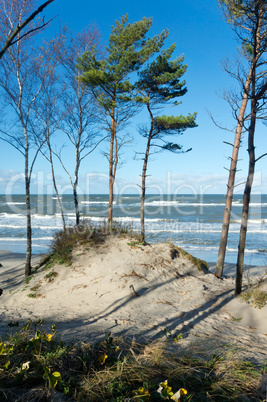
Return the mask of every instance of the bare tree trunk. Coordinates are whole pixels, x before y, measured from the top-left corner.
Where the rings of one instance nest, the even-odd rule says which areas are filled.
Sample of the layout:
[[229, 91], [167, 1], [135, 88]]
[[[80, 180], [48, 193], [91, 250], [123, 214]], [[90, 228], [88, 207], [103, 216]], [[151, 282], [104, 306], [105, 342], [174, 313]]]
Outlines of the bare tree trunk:
[[65, 219], [62, 206], [59, 195], [55, 177], [53, 161], [52, 152], [51, 147], [49, 139], [47, 143], [48, 144], [49, 152], [49, 157], [51, 169], [53, 183], [56, 194], [57, 200], [59, 207], [61, 215], [63, 227], [63, 231], [65, 232], [66, 230], [66, 226]]
[[[76, 217], [76, 225], [78, 226], [80, 222], [80, 218], [79, 207], [77, 191], [78, 181], [78, 177], [80, 161], [79, 146], [80, 141], [78, 141], [78, 143], [76, 147], [76, 160], [75, 173], [73, 187], [73, 192], [75, 209]], [[79, 137], [80, 139], [80, 136]]]
[[75, 174], [75, 179], [73, 189], [74, 203], [75, 207], [76, 219], [76, 225], [78, 226], [80, 222], [79, 203], [78, 205], [78, 201], [77, 188], [78, 182], [77, 177]]
[[114, 145], [116, 134], [116, 124], [114, 112], [113, 108], [111, 117], [112, 121], [111, 134], [110, 145], [109, 166], [109, 197], [108, 218], [108, 224], [110, 230], [112, 225], [113, 209], [113, 189], [115, 177], [114, 174]]
[[24, 123], [22, 109], [21, 110], [22, 96], [23, 91], [22, 89], [21, 82], [17, 71], [18, 82], [19, 84], [20, 94], [18, 104], [18, 109], [20, 117], [20, 121], [23, 128], [24, 134], [24, 140], [25, 144], [24, 153], [24, 163], [25, 185], [26, 207], [26, 226], [27, 234], [26, 240], [27, 244], [26, 247], [25, 270], [25, 277], [31, 276], [31, 272], [32, 268], [31, 266], [32, 244], [32, 239], [31, 216], [31, 208], [30, 191], [30, 187], [31, 175], [29, 172], [29, 145], [28, 134], [27, 129]]
[[252, 77], [252, 66], [247, 78], [245, 85], [242, 102], [239, 112], [234, 144], [233, 149], [230, 168], [228, 181], [227, 188], [226, 200], [224, 212], [220, 243], [217, 261], [215, 273], [215, 277], [221, 278], [222, 276], [226, 250], [230, 221], [230, 216], [231, 212], [235, 180], [239, 149], [240, 148], [241, 138], [243, 128], [245, 112], [247, 106], [248, 100], [248, 95], [251, 83]]
[[251, 121], [249, 129], [248, 147], [249, 159], [249, 166], [247, 179], [243, 197], [243, 204], [241, 224], [239, 241], [238, 250], [238, 254], [236, 270], [236, 286], [235, 290], [236, 294], [240, 294], [242, 290], [242, 284], [243, 268], [245, 248], [247, 230], [247, 226], [249, 210], [250, 198], [253, 181], [254, 177], [255, 167], [255, 156], [254, 137], [256, 122], [256, 114], [257, 102], [255, 98], [255, 82], [253, 86], [253, 91], [251, 105]]
[[144, 207], [145, 202], [146, 184], [146, 176], [147, 166], [149, 155], [151, 141], [152, 137], [153, 129], [153, 117], [150, 109], [148, 105], [147, 104], [147, 108], [150, 115], [151, 123], [150, 129], [147, 141], [146, 153], [145, 154], [143, 166], [142, 177], [142, 185], [141, 190], [142, 188], [141, 197], [141, 205], [140, 209], [141, 215], [141, 242], [145, 242], [145, 228]]
[[25, 145], [26, 143], [25, 150], [25, 184], [26, 204], [26, 208], [27, 230], [27, 244], [26, 249], [25, 270], [25, 277], [27, 277], [31, 275], [31, 271], [32, 269], [31, 265], [32, 243], [32, 239], [31, 218], [31, 211], [30, 190], [30, 181], [28, 165], [28, 143], [27, 134], [25, 134]]

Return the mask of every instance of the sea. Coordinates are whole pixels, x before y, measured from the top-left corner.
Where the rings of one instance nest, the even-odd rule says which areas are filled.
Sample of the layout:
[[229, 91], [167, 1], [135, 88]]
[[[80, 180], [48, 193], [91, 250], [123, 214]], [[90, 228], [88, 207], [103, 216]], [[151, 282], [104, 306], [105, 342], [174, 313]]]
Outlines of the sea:
[[[216, 262], [224, 209], [225, 195], [220, 195], [196, 194], [192, 195], [147, 195], [145, 203], [145, 218], [146, 238], [147, 242], [171, 242], [183, 248], [190, 253], [209, 262]], [[24, 254], [26, 250], [26, 208], [24, 195], [0, 195], [0, 249]], [[61, 217], [56, 197], [52, 195], [31, 195], [33, 246], [33, 254], [48, 253], [55, 233], [62, 229]], [[267, 195], [252, 195], [250, 210], [245, 255], [245, 264], [263, 266], [267, 266]], [[122, 224], [129, 225], [133, 230], [140, 231], [140, 195], [115, 195], [114, 206], [114, 219]], [[79, 201], [81, 216], [81, 220], [89, 220], [97, 225], [107, 220], [108, 210], [108, 195], [93, 194], [80, 196]], [[242, 195], [235, 195], [233, 201], [230, 229], [226, 257], [226, 262], [236, 263], [242, 208]], [[75, 216], [73, 196], [70, 194], [61, 196], [62, 203], [67, 225], [75, 225]]]

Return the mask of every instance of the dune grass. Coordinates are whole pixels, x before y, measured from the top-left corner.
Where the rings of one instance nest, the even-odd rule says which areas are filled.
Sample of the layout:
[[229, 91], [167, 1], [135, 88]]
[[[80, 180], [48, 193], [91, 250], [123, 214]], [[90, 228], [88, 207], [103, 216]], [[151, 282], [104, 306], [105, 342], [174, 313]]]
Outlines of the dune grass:
[[104, 243], [107, 237], [111, 235], [121, 237], [127, 236], [138, 240], [138, 234], [134, 233], [130, 225], [125, 225], [115, 221], [112, 224], [111, 230], [108, 226], [106, 221], [99, 225], [96, 225], [88, 220], [83, 220], [79, 226], [73, 226], [67, 227], [65, 231], [59, 231], [55, 234], [50, 247], [51, 253], [41, 261], [37, 268], [41, 266], [45, 265], [47, 269], [51, 268], [56, 263], [70, 265], [71, 263], [71, 254], [74, 248], [81, 246], [88, 247], [99, 244]]
[[[108, 333], [102, 341], [93, 343], [79, 342], [66, 343], [56, 338], [56, 328], [54, 324], [48, 334], [42, 328], [43, 320], [36, 322], [29, 321], [19, 332], [17, 325], [10, 328], [10, 333], [6, 340], [0, 342], [0, 401], [7, 401], [51, 401], [56, 400], [67, 401], [159, 401], [163, 399], [158, 391], [159, 385], [167, 380], [170, 394], [183, 387], [188, 393], [182, 397], [181, 401], [264, 401], [265, 391], [262, 386], [263, 376], [267, 374], [267, 368], [256, 366], [249, 362], [238, 360], [233, 349], [227, 347], [225, 353], [215, 354], [206, 359], [194, 357], [190, 351], [179, 349], [179, 343], [160, 340], [143, 344], [138, 344], [133, 340], [129, 341], [122, 337], [114, 338]], [[196, 346], [201, 349], [201, 345]]]
[[180, 255], [180, 254], [197, 266], [199, 270], [205, 273], [209, 268], [207, 262], [196, 257], [195, 257], [181, 248], [171, 243], [170, 242], [171, 250], [171, 258], [173, 259]]
[[249, 288], [242, 293], [241, 294], [239, 297], [247, 303], [252, 305], [253, 307], [261, 309], [262, 308], [267, 305], [267, 292], [257, 287], [255, 288]]

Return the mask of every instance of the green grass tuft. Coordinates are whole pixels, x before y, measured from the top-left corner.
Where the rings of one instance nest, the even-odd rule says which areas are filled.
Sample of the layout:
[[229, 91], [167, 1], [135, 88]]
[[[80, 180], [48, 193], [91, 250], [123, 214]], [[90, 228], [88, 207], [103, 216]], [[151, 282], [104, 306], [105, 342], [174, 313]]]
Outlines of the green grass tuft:
[[[181, 248], [172, 244], [171, 245], [171, 258], [173, 259], [177, 257], [180, 253], [181, 254], [195, 265], [197, 266], [199, 270], [205, 273], [209, 268], [207, 262], [196, 257], [195, 257]], [[178, 255], [177, 254], [178, 251]]]
[[[265, 400], [265, 390], [263, 384], [266, 367], [258, 366], [246, 361], [240, 361], [230, 347], [225, 348], [225, 352], [213, 354], [210, 358], [197, 358], [192, 355], [192, 346], [187, 351], [179, 348], [179, 342], [174, 349], [168, 347], [169, 343], [161, 340], [140, 344], [121, 337], [114, 339], [110, 333], [99, 342], [91, 343], [82, 342], [67, 344], [56, 338], [56, 329], [54, 325], [50, 331], [46, 332], [41, 328], [45, 323], [41, 320], [34, 322], [30, 320], [21, 331], [12, 334], [13, 328], [10, 328], [10, 336], [4, 341], [0, 341], [0, 401], [21, 400], [38, 400], [53, 401], [57, 392], [57, 400], [86, 401], [122, 401], [138, 399], [137, 395], [144, 395], [148, 401], [158, 401], [162, 400], [158, 392], [159, 384], [167, 379], [169, 387], [175, 392], [180, 388], [187, 389], [187, 395], [184, 395], [182, 401], [240, 401], [244, 400], [257, 401]], [[52, 377], [55, 372], [60, 375], [58, 382], [54, 386], [55, 390], [51, 388], [48, 377]], [[196, 355], [203, 355], [201, 344], [193, 347]]]
[[84, 221], [78, 226], [68, 227], [65, 232], [63, 230], [56, 233], [52, 242], [50, 258], [46, 262], [45, 269], [49, 269], [56, 263], [70, 265], [71, 263], [71, 254], [74, 249], [82, 245], [86, 248], [86, 247], [104, 243], [106, 239], [109, 235], [117, 236], [121, 238], [128, 236], [138, 236], [133, 233], [131, 226], [126, 226], [115, 221], [112, 224], [110, 229], [106, 223], [96, 226], [89, 221]]

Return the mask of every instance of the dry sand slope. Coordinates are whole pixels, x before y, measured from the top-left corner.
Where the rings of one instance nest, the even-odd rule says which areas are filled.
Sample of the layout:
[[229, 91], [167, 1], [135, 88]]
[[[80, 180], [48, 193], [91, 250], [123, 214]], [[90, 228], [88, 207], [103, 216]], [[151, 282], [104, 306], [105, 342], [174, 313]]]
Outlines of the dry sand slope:
[[[239, 347], [242, 356], [260, 362], [267, 358], [267, 306], [259, 310], [234, 297], [234, 281], [231, 277], [220, 281], [211, 273], [202, 271], [182, 255], [173, 251], [173, 246], [166, 244], [154, 244], [143, 246], [132, 246], [130, 240], [110, 237], [104, 243], [97, 246], [77, 249], [73, 252], [71, 266], [56, 265], [49, 271], [40, 269], [27, 285], [23, 280], [23, 263], [16, 260], [16, 270], [12, 271], [12, 258], [9, 262], [2, 255], [1, 282], [0, 286], [3, 290], [0, 311], [0, 334], [4, 334], [10, 321], [24, 322], [29, 318], [36, 320], [42, 317], [48, 323], [56, 323], [59, 334], [66, 339], [76, 338], [83, 339], [99, 336], [110, 331], [114, 334], [125, 334], [138, 337], [155, 338], [182, 334], [183, 339], [179, 340], [179, 345], [186, 346], [192, 342], [202, 342], [209, 349], [214, 346], [218, 347], [221, 343], [234, 344]], [[33, 299], [29, 294], [37, 296]]]

